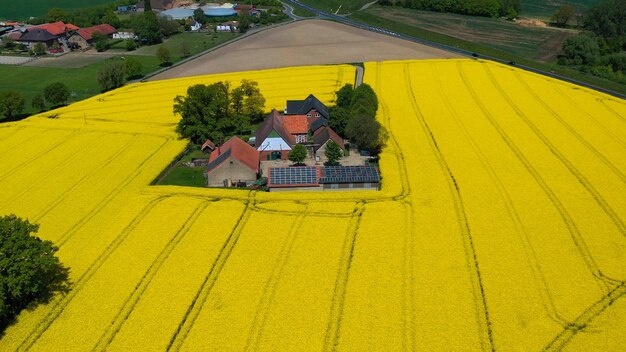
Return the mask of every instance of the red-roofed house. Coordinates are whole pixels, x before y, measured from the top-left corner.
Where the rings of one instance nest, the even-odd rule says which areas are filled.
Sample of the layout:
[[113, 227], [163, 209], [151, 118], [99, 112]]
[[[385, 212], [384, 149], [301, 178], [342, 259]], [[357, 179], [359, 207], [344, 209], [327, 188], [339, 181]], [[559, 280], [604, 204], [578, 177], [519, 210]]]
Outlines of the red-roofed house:
[[261, 12], [261, 11], [257, 9], [255, 5], [251, 5], [239, 4], [234, 7], [234, 10], [240, 17], [243, 13], [247, 12], [249, 16], [256, 16], [256, 17], [260, 16]]
[[245, 142], [237, 137], [233, 137], [217, 148], [211, 153], [207, 170], [207, 185], [210, 187], [229, 186], [235, 183], [243, 183], [250, 185], [256, 181], [259, 171], [259, 155], [257, 151]]
[[94, 26], [90, 27], [81, 29], [77, 31], [68, 38], [68, 42], [75, 43], [81, 47], [85, 48], [92, 44], [93, 40], [93, 34], [98, 32], [109, 37], [118, 32], [115, 28], [108, 24], [101, 24]]
[[51, 34], [55, 36], [59, 36], [63, 37], [67, 36], [70, 32], [79, 30], [79, 27], [72, 24], [67, 23], [67, 24], [62, 21], [58, 21], [53, 23], [49, 23], [37, 26], [34, 28], [40, 28], [45, 30]]

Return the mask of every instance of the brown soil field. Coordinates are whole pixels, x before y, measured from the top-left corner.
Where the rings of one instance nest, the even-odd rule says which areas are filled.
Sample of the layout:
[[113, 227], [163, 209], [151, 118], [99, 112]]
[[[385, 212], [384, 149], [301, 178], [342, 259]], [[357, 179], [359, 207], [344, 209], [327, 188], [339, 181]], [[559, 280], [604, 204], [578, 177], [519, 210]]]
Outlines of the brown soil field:
[[452, 58], [459, 57], [457, 54], [415, 43], [325, 20], [303, 20], [263, 31], [246, 37], [240, 40], [150, 78], [150, 80], [157, 80], [207, 74], [296, 66], [349, 63], [373, 61], [438, 58]]

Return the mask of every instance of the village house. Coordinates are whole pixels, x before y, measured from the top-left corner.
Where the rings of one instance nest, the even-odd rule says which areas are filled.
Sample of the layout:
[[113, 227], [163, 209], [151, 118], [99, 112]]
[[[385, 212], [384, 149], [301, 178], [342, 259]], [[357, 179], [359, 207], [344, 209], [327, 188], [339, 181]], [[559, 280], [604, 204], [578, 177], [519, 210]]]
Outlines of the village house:
[[86, 48], [93, 44], [93, 37], [94, 33], [98, 32], [109, 37], [110, 37], [118, 31], [115, 28], [108, 24], [102, 24], [86, 28], [80, 29], [72, 34], [68, 39], [68, 43], [73, 43], [77, 45], [82, 48]]
[[309, 118], [318, 118], [322, 117], [328, 120], [329, 118], [329, 112], [327, 107], [312, 94], [303, 100], [288, 100], [284, 113], [286, 115], [305, 115]]
[[210, 187], [229, 187], [233, 185], [240, 186], [248, 186], [256, 182], [259, 172], [259, 155], [256, 150], [238, 137], [232, 137], [228, 141], [214, 149], [211, 153], [207, 169], [207, 185]]
[[53, 47], [54, 43], [58, 43], [58, 36], [52, 34], [46, 30], [41, 28], [32, 28], [21, 34], [17, 40], [20, 43], [27, 46], [29, 49], [33, 49], [37, 43], [42, 43], [45, 45], [47, 50]]
[[72, 24], [68, 23], [67, 24], [62, 21], [58, 21], [56, 22], [39, 25], [33, 28], [39, 28], [45, 30], [54, 36], [61, 37], [65, 38], [73, 32], [79, 30], [80, 28]]
[[241, 16], [242, 14], [247, 12], [249, 16], [259, 17], [261, 13], [262, 12], [253, 5], [238, 4], [234, 7], [234, 11], [238, 14], [236, 15]]

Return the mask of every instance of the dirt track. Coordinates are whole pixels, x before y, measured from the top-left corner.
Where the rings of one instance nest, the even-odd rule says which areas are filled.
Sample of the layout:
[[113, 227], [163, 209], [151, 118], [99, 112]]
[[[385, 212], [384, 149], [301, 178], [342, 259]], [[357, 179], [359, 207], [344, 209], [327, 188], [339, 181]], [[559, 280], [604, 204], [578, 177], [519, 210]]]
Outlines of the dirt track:
[[379, 34], [328, 21], [318, 20], [305, 20], [270, 29], [250, 36], [150, 78], [150, 80], [156, 80], [215, 73], [252, 70], [280, 67], [390, 60], [440, 58], [453, 58], [459, 56], [453, 53]]

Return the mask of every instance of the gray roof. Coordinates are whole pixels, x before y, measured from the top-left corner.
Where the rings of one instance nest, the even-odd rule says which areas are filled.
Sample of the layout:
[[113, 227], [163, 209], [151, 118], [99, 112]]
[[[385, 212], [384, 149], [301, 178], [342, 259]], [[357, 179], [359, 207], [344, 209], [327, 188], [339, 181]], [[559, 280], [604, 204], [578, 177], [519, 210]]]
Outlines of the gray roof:
[[30, 42], [46, 42], [54, 40], [58, 38], [58, 37], [43, 29], [39, 28], [34, 28], [29, 30], [20, 37], [19, 41]]
[[314, 132], [318, 129], [324, 126], [328, 126], [328, 121], [326, 118], [322, 117], [315, 119], [314, 121], [310, 123], [309, 129]]
[[322, 116], [327, 119], [329, 118], [328, 108], [320, 101], [313, 95], [311, 94], [304, 100], [288, 100], [286, 108], [286, 114], [291, 115], [303, 115], [308, 113], [311, 109], [315, 109]]

